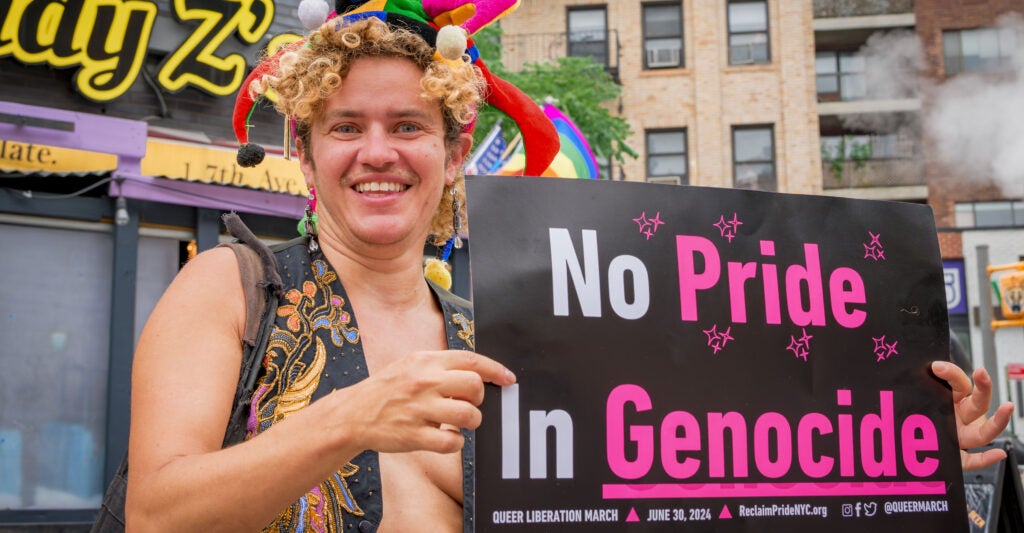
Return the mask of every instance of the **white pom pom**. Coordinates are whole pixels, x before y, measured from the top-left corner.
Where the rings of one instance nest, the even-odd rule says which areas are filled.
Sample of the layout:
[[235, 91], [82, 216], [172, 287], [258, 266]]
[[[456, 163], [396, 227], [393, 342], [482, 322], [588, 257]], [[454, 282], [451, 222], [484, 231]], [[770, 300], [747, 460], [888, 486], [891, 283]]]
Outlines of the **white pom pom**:
[[325, 22], [330, 11], [330, 6], [326, 0], [301, 0], [297, 8], [297, 15], [304, 27], [308, 30], [313, 30], [318, 28]]
[[466, 51], [467, 45], [467, 33], [463, 28], [453, 25], [448, 25], [440, 28], [438, 32], [436, 47], [441, 56], [450, 60], [456, 60], [461, 58]]

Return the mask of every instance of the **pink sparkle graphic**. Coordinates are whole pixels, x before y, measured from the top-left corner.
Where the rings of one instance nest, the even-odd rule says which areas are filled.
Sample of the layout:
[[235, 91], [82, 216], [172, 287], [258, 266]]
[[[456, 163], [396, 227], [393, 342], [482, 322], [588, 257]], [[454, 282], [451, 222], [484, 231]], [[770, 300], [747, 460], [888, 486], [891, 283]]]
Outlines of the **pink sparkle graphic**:
[[875, 234], [869, 231], [868, 232], [871, 239], [869, 243], [863, 243], [865, 253], [864, 258], [866, 259], [870, 258], [876, 261], [885, 260], [884, 248], [880, 242], [880, 234]]
[[880, 362], [899, 354], [897, 347], [897, 341], [893, 340], [890, 344], [886, 342], [886, 336], [884, 335], [878, 338], [872, 337], [875, 345], [873, 351], [877, 358], [875, 362]]
[[735, 340], [730, 334], [731, 330], [731, 326], [722, 331], [717, 331], [717, 325], [713, 325], [712, 328], [703, 331], [708, 340], [707, 345], [713, 348], [713, 354], [717, 354], [730, 340]]
[[727, 221], [724, 217], [724, 214], [720, 216], [720, 220], [712, 225], [719, 230], [721, 236], [727, 239], [731, 243], [732, 240], [736, 235], [739, 226], [743, 224], [738, 218], [738, 215], [734, 212], [732, 219]]
[[642, 216], [633, 219], [631, 219], [639, 225], [639, 233], [645, 235], [647, 240], [649, 240], [654, 236], [659, 226], [666, 223], [660, 219], [660, 210], [653, 218], [648, 218], [645, 211], [640, 215]]
[[792, 351], [795, 357], [807, 361], [810, 352], [809, 341], [814, 337], [806, 333], [806, 328], [802, 328], [802, 335], [799, 339], [791, 335], [791, 340], [789, 346], [785, 349]]

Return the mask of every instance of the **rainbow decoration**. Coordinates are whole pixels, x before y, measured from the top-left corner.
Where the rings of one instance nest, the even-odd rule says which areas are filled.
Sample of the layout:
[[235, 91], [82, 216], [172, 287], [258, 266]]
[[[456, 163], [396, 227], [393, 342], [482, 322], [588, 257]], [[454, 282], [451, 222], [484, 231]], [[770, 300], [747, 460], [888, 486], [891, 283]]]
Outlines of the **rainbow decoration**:
[[[544, 103], [543, 112], [555, 126], [560, 142], [560, 148], [554, 159], [540, 176], [547, 177], [557, 177], [591, 179], [599, 179], [599, 170], [596, 159], [587, 141], [582, 133], [570, 118], [553, 105]], [[497, 173], [501, 175], [522, 175], [526, 159], [518, 149], [502, 167]]]

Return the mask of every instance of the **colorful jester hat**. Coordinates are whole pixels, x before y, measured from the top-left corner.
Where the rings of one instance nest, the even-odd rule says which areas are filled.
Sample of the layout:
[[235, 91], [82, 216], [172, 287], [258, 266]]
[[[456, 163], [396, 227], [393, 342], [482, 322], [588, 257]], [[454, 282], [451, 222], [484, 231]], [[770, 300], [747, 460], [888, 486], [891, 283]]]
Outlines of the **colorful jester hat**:
[[[521, 131], [526, 155], [524, 175], [540, 177], [559, 151], [559, 138], [555, 127], [539, 106], [515, 86], [490, 72], [469, 36], [514, 10], [521, 0], [335, 0], [335, 12], [329, 13], [325, 0], [303, 0], [299, 7], [299, 17], [308, 29], [315, 29], [324, 21], [340, 17], [342, 25], [369, 17], [376, 17], [392, 27], [400, 27], [418, 34], [436, 49], [435, 59], [443, 61], [462, 60], [467, 56], [479, 69], [487, 85], [485, 100], [514, 120]], [[256, 103], [248, 90], [252, 82], [275, 70], [282, 54], [305, 44], [304, 39], [285, 47], [262, 62], [249, 74], [237, 96], [233, 116], [233, 127], [240, 145], [237, 160], [242, 167], [254, 167], [264, 159], [264, 148], [248, 142], [249, 120]], [[472, 131], [475, 120], [466, 129]]]

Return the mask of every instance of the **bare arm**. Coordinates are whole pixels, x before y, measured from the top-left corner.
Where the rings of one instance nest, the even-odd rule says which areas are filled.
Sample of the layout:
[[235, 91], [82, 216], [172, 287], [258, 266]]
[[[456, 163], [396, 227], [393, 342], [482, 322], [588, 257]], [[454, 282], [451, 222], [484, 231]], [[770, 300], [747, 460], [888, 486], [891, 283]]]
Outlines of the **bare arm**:
[[393, 453], [414, 450], [456, 452], [463, 445], [460, 433], [441, 429], [441, 423], [474, 429], [479, 423], [484, 380], [504, 385], [514, 382], [513, 375], [495, 361], [466, 351], [418, 352], [403, 358], [355, 386], [333, 392], [245, 443], [220, 450], [239, 373], [244, 307], [236, 260], [229, 249], [216, 249], [198, 256], [183, 269], [155, 309], [141, 337], [134, 364], [127, 519], [132, 531], [258, 531], [306, 492], [366, 448]]

